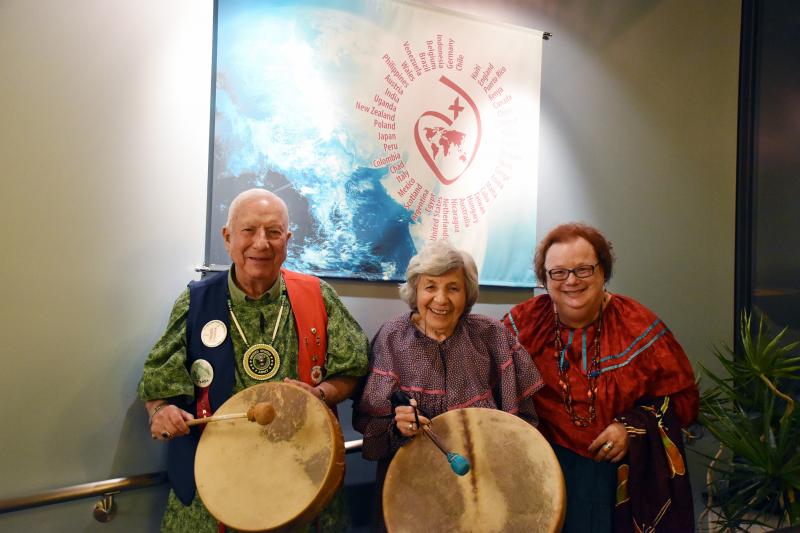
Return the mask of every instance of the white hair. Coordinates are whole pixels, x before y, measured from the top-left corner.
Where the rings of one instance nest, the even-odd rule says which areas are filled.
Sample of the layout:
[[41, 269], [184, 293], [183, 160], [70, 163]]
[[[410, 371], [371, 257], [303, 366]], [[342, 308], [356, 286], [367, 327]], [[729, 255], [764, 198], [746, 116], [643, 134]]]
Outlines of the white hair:
[[428, 243], [418, 254], [411, 258], [406, 271], [406, 282], [399, 286], [400, 298], [409, 305], [412, 310], [417, 310], [417, 286], [421, 275], [438, 276], [459, 268], [463, 270], [466, 283], [466, 303], [464, 314], [469, 313], [472, 307], [477, 300], [479, 292], [478, 270], [474, 260], [469, 253], [459, 250], [449, 242], [440, 240]]

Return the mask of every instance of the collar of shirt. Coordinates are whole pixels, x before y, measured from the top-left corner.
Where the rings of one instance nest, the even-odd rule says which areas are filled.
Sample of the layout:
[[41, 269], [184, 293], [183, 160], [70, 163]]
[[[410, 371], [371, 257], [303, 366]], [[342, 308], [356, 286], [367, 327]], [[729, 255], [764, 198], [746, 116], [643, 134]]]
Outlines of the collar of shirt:
[[265, 304], [278, 300], [284, 289], [284, 283], [282, 273], [280, 274], [278, 279], [269, 290], [258, 299], [254, 299], [246, 295], [234, 282], [234, 267], [232, 264], [228, 276], [228, 287], [231, 300], [233, 306], [245, 304], [245, 305], [260, 304]]

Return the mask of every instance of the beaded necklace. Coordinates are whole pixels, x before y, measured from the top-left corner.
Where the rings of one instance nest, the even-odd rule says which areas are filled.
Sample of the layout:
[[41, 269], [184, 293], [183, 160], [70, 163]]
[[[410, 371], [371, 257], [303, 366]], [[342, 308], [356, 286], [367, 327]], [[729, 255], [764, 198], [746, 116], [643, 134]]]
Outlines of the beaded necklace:
[[583, 417], [575, 412], [567, 371], [569, 367], [569, 362], [566, 358], [566, 349], [563, 345], [561, 338], [561, 323], [557, 311], [554, 310], [555, 355], [557, 367], [559, 374], [559, 385], [562, 391], [562, 397], [565, 409], [570, 416], [573, 423], [579, 427], [587, 427], [596, 419], [595, 405], [597, 392], [597, 379], [600, 374], [600, 341], [602, 329], [602, 302], [596, 324], [596, 333], [593, 344], [593, 354], [590, 367], [587, 375], [589, 382], [587, 396], [589, 400], [589, 417]]

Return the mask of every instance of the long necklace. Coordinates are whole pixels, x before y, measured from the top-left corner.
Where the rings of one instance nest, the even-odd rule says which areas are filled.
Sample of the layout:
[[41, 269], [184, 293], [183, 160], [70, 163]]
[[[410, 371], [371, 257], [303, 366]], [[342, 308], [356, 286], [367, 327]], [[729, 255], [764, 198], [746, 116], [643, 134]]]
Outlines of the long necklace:
[[276, 375], [280, 367], [281, 361], [279, 353], [273, 346], [284, 308], [285, 298], [281, 296], [281, 304], [273, 332], [271, 340], [269, 344], [261, 343], [250, 345], [233, 311], [230, 299], [228, 301], [228, 307], [233, 321], [241, 337], [247, 348], [242, 359], [242, 364], [247, 375], [256, 380], [262, 381], [270, 379]]
[[596, 419], [596, 410], [595, 405], [597, 393], [597, 379], [600, 374], [600, 341], [602, 329], [602, 304], [596, 323], [596, 333], [593, 344], [593, 354], [590, 367], [587, 375], [589, 383], [587, 395], [589, 402], [589, 417], [584, 417], [575, 412], [569, 379], [567, 373], [570, 364], [566, 357], [566, 349], [562, 344], [560, 321], [557, 311], [554, 310], [555, 355], [559, 376], [559, 384], [565, 409], [570, 416], [573, 423], [579, 427], [587, 427]]

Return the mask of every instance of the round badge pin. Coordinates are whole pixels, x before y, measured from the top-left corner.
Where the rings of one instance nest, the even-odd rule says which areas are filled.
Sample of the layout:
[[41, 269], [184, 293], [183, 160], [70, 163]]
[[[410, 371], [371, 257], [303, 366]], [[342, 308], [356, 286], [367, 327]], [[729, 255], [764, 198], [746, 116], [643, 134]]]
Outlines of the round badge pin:
[[313, 366], [311, 370], [311, 376], [310, 376], [312, 381], [315, 385], [320, 383], [322, 380], [323, 374], [322, 370], [320, 366]]
[[207, 360], [199, 359], [193, 362], [190, 369], [190, 376], [195, 386], [202, 388], [208, 387], [212, 383], [214, 375], [213, 367], [211, 365]]
[[253, 379], [261, 381], [270, 379], [276, 375], [280, 367], [281, 362], [280, 357], [276, 349], [270, 345], [266, 344], [257, 344], [250, 347], [245, 353], [242, 361], [245, 372]]
[[219, 346], [225, 339], [227, 335], [227, 327], [221, 320], [211, 320], [204, 325], [201, 331], [201, 340], [204, 346], [211, 348]]

